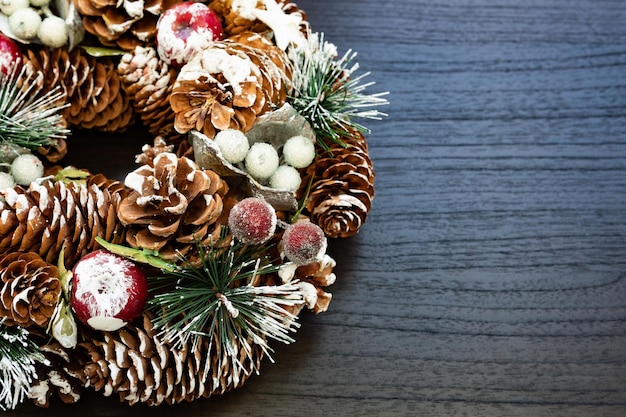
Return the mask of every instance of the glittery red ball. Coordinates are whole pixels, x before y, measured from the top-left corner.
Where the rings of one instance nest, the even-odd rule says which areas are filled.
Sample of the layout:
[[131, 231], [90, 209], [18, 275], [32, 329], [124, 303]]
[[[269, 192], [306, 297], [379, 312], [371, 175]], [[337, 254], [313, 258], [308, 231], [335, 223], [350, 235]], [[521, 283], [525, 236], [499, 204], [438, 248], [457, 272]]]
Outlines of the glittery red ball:
[[327, 242], [326, 237], [322, 229], [317, 225], [308, 221], [299, 221], [289, 226], [284, 233], [282, 239], [282, 249], [284, 256], [292, 262], [299, 265], [304, 265], [312, 262], [319, 258], [326, 250]]
[[228, 224], [234, 237], [243, 242], [249, 244], [261, 244], [267, 241], [273, 236], [277, 222], [277, 218], [276, 213], [273, 207], [263, 199], [254, 197], [249, 197], [237, 203], [231, 210], [229, 214]]

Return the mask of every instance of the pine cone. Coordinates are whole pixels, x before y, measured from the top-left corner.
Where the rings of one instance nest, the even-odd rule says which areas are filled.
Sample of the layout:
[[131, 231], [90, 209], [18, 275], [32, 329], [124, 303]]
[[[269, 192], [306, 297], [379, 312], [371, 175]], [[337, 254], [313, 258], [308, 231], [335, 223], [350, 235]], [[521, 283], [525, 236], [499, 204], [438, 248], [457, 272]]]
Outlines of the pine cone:
[[[269, 29], [262, 21], [258, 20], [255, 16], [243, 13], [238, 7], [233, 7], [234, 0], [213, 0], [209, 3], [209, 7], [222, 17], [222, 25], [226, 38], [245, 32], [253, 32], [260, 33], [267, 32]], [[298, 8], [296, 4], [292, 3], [288, 0], [278, 0], [277, 2], [286, 14], [299, 13], [302, 17], [303, 23], [306, 19], [306, 14]], [[264, 10], [265, 8], [263, 0], [257, 0], [256, 7], [258, 9]]]
[[[68, 151], [66, 139], [64, 138], [57, 138], [54, 143], [44, 146], [38, 148], [37, 153], [41, 155], [48, 161], [52, 163], [58, 162], [66, 156]], [[65, 119], [63, 119], [65, 124]]]
[[[249, 31], [258, 33], [267, 31], [268, 27], [262, 22], [258, 20], [253, 16], [242, 15], [238, 9], [233, 7], [233, 0], [213, 0], [207, 5], [213, 10], [222, 17], [222, 24], [225, 37], [229, 37], [244, 32]], [[263, 4], [263, 0], [257, 0], [257, 8], [260, 9], [264, 8]]]
[[35, 405], [46, 408], [49, 406], [51, 397], [56, 395], [66, 404], [76, 403], [81, 397], [81, 389], [84, 384], [84, 374], [82, 371], [82, 365], [77, 361], [73, 350], [69, 351], [56, 342], [52, 342], [38, 348], [47, 361], [37, 362], [37, 378], [33, 383], [28, 395]]
[[70, 125], [81, 128], [112, 132], [124, 131], [133, 121], [133, 114], [129, 99], [121, 87], [121, 82], [111, 58], [98, 59], [87, 54], [80, 47], [68, 52], [65, 48], [48, 49], [44, 48], [34, 49], [30, 47], [25, 58], [27, 67], [32, 71], [40, 71], [43, 75], [42, 90], [50, 90], [59, 85], [66, 94], [66, 101], [71, 104], [62, 114]]
[[298, 266], [294, 274], [294, 278], [298, 280], [300, 288], [304, 295], [305, 306], [317, 314], [327, 311], [329, 305], [333, 295], [323, 290], [323, 288], [333, 284], [336, 279], [333, 269], [336, 265], [335, 260], [326, 254], [322, 259], [306, 265]]
[[348, 237], [357, 233], [367, 217], [374, 197], [374, 180], [375, 176], [372, 163], [368, 153], [366, 141], [362, 134], [358, 134], [355, 138], [341, 138], [346, 144], [346, 148], [334, 143], [330, 145], [330, 151], [324, 151], [318, 150], [319, 155], [316, 159], [306, 170], [306, 174], [303, 178], [298, 198], [302, 198], [312, 178], [311, 188], [305, 206], [311, 217], [311, 221], [319, 225], [328, 237]]
[[96, 185], [101, 176], [94, 176], [87, 181], [86, 185], [68, 184], [46, 180], [40, 183], [34, 182], [27, 188], [18, 187], [7, 189], [0, 194], [5, 198], [0, 203], [0, 251], [36, 252], [47, 262], [56, 264], [61, 249], [65, 248], [65, 265], [70, 269], [78, 259], [100, 246], [94, 239], [99, 236], [112, 243], [121, 243], [124, 238], [124, 227], [117, 220], [116, 214], [118, 204], [126, 192], [114, 181], [107, 181], [102, 185]]
[[138, 1], [124, 0], [120, 1], [108, 0], [74, 0], [73, 2], [83, 19], [83, 24], [87, 32], [95, 35], [102, 45], [121, 48], [126, 51], [131, 51], [137, 46], [144, 46], [154, 42], [156, 30], [156, 24], [160, 15], [166, 10], [175, 4], [179, 3], [183, 0], [154, 0]]
[[16, 325], [27, 327], [33, 325], [45, 328], [49, 322], [55, 309], [62, 289], [57, 267], [45, 261], [37, 254], [33, 252], [13, 252], [0, 255], [0, 317], [5, 319], [4, 323], [8, 325]]
[[222, 199], [228, 187], [214, 171], [198, 169], [193, 161], [185, 157], [178, 158], [174, 153], [163, 152], [155, 155], [152, 165], [144, 165], [129, 174], [126, 178], [126, 185], [134, 190], [121, 202], [118, 211], [118, 219], [129, 228], [126, 237], [127, 244], [135, 248], [144, 248], [158, 251], [165, 259], [176, 260], [178, 253], [186, 254], [195, 244], [197, 239], [204, 243], [208, 243], [210, 239], [218, 237], [220, 226], [216, 223], [222, 211]]
[[174, 128], [174, 121], [175, 115], [169, 103], [169, 99], [176, 76], [178, 71], [160, 59], [155, 49], [151, 47], [136, 47], [132, 52], [128, 52], [123, 56], [117, 68], [127, 95], [132, 99], [132, 104], [135, 111], [140, 117], [144, 125], [152, 135], [164, 137], [168, 142], [177, 143], [185, 139], [187, 135], [180, 135]]
[[197, 55], [180, 70], [170, 98], [170, 103], [176, 115], [175, 127], [178, 132], [185, 133], [193, 129], [200, 131], [210, 138], [214, 137], [217, 131], [230, 128], [245, 131], [250, 129], [258, 116], [283, 104], [290, 87], [291, 68], [287, 56], [267, 39], [261, 40], [258, 34], [246, 33], [238, 36], [240, 40], [249, 36], [254, 37], [256, 42], [263, 42], [264, 50], [231, 40], [217, 42]]
[[186, 344], [181, 348], [177, 348], [159, 339], [151, 322], [152, 316], [145, 313], [141, 319], [117, 332], [99, 332], [78, 347], [80, 353], [88, 358], [84, 368], [86, 386], [90, 386], [108, 396], [114, 393], [119, 395], [120, 401], [132, 404], [140, 402], [150, 405], [173, 404], [205, 397], [215, 394], [220, 394], [243, 385], [253, 369], [258, 369], [264, 352], [256, 345], [251, 343], [256, 359], [253, 364], [243, 353], [239, 359], [246, 372], [233, 365], [232, 360], [215, 346], [210, 346], [207, 338], [203, 338], [197, 346]]
[[[249, 32], [244, 32], [239, 34], [231, 36], [227, 41], [240, 45], [244, 45], [256, 49], [266, 56], [279, 68], [283, 69], [287, 77], [291, 78], [291, 67], [289, 64], [285, 64], [284, 60], [286, 59], [284, 52], [278, 48], [267, 38], [259, 33]], [[286, 98], [281, 95], [280, 98], [283, 102]]]

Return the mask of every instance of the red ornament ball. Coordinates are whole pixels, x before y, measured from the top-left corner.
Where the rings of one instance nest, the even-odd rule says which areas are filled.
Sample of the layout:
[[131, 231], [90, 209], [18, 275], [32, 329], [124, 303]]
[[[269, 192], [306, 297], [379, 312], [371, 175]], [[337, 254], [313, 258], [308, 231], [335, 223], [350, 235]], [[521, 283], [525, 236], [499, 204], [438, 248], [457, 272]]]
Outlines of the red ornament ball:
[[303, 220], [290, 225], [285, 231], [282, 238], [282, 252], [285, 257], [292, 262], [298, 265], [306, 265], [320, 258], [325, 253], [327, 246], [327, 239], [322, 229], [317, 225], [307, 220]]
[[237, 239], [247, 244], [261, 244], [267, 241], [273, 236], [277, 222], [277, 217], [274, 208], [267, 202], [261, 198], [254, 197], [250, 197], [242, 200], [235, 205], [231, 210], [229, 214], [228, 223], [233, 236]]
[[117, 330], [141, 315], [148, 298], [148, 285], [144, 271], [134, 263], [120, 256], [104, 250], [97, 250], [90, 253], [77, 262], [73, 269], [71, 296], [70, 304], [74, 311], [79, 321], [97, 330], [112, 331]]

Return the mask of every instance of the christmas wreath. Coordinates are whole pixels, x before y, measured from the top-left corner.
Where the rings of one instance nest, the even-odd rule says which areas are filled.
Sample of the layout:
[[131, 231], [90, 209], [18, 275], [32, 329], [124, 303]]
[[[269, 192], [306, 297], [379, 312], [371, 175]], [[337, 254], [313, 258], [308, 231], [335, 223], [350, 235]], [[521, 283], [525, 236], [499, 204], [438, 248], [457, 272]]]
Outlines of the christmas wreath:
[[[374, 195], [374, 173], [366, 142], [367, 129], [355, 120], [384, 116], [375, 108], [386, 103], [384, 93], [368, 94], [351, 50], [340, 57], [335, 46], [310, 29], [305, 13], [288, 0], [211, 0], [203, 3], [174, 0], [29, 0], [0, 0], [0, 406], [10, 410], [26, 399], [47, 407], [53, 396], [72, 404], [88, 388], [128, 403], [171, 404], [222, 393], [242, 385], [251, 374], [258, 372], [262, 358], [272, 354], [271, 342], [292, 343], [301, 309], [325, 312], [332, 296], [325, 289], [335, 281], [334, 260], [326, 253], [327, 239], [353, 236], [365, 221]], [[138, 151], [136, 168], [121, 181], [82, 168], [62, 165], [74, 131], [123, 132], [135, 122], [144, 126], [155, 140]]]

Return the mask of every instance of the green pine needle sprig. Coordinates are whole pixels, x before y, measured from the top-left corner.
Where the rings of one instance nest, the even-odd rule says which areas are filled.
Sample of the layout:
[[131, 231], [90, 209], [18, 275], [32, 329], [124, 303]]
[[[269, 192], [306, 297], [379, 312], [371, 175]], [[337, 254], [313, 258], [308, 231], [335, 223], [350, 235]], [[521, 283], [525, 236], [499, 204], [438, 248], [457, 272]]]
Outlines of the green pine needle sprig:
[[60, 87], [38, 94], [37, 90], [40, 79], [44, 75], [39, 72], [29, 72], [25, 66], [18, 70], [19, 65], [13, 65], [6, 73], [0, 72], [0, 142], [7, 144], [34, 150], [42, 146], [54, 144], [57, 140], [66, 138], [70, 131], [65, 126], [61, 111], [70, 104], [64, 101], [65, 94]]
[[26, 330], [18, 326], [7, 326], [3, 323], [0, 323], [0, 410], [13, 409], [24, 400], [37, 376], [35, 366], [36, 361], [41, 362], [45, 360], [43, 356], [34, 342], [28, 338], [28, 334]]
[[[368, 94], [364, 91], [376, 83], [372, 82], [363, 83], [369, 72], [354, 76], [360, 65], [354, 61], [357, 54], [349, 49], [341, 58], [337, 59], [337, 50], [334, 44], [324, 41], [323, 34], [309, 33], [305, 44], [289, 51], [289, 56], [294, 68], [292, 77], [293, 93], [289, 100], [292, 106], [309, 122], [319, 138], [326, 138], [345, 147], [342, 138], [354, 137], [356, 132], [369, 133], [369, 129], [354, 120], [360, 118], [378, 120], [387, 115], [374, 108], [389, 103], [384, 97], [388, 92]], [[328, 146], [321, 140], [319, 144], [327, 150]]]
[[296, 282], [274, 286], [254, 286], [259, 276], [277, 271], [277, 267], [266, 257], [267, 248], [243, 244], [227, 238], [227, 228], [223, 228], [219, 241], [205, 247], [199, 246], [201, 265], [196, 267], [184, 262], [181, 267], [164, 272], [164, 276], [151, 278], [151, 288], [156, 294], [150, 301], [151, 308], [157, 315], [154, 321], [155, 328], [164, 341], [172, 343], [174, 347], [180, 348], [190, 343], [195, 346], [204, 338], [208, 338], [210, 347], [217, 352], [224, 352], [237, 370], [247, 372], [240, 358], [241, 352], [254, 367], [254, 354], [252, 345], [257, 345], [270, 359], [272, 350], [268, 344], [268, 338], [288, 344], [294, 341], [290, 335], [299, 325], [296, 321], [297, 317], [284, 308], [303, 303], [302, 294]]

